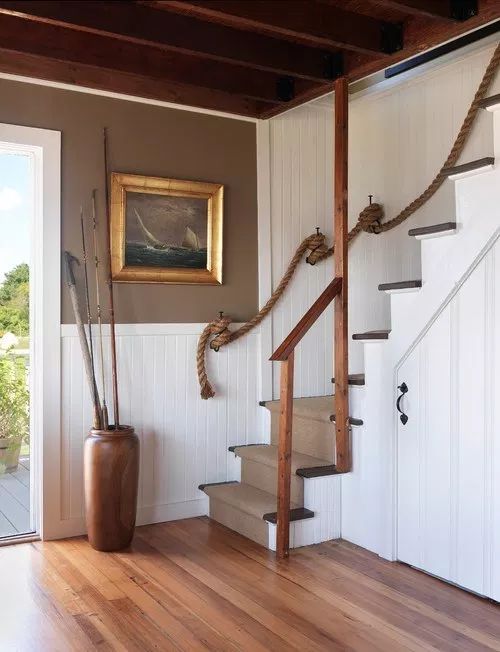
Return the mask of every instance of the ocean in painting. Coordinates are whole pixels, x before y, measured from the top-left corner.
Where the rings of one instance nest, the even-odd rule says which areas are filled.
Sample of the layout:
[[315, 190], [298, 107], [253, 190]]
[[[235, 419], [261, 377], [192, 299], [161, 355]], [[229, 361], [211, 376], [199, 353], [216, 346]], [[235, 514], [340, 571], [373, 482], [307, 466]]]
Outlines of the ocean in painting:
[[156, 249], [148, 246], [143, 243], [133, 242], [127, 242], [125, 248], [125, 262], [126, 266], [142, 267], [146, 266], [150, 267], [169, 268], [182, 268], [205, 269], [207, 266], [207, 249], [192, 250], [175, 247], [167, 249]]

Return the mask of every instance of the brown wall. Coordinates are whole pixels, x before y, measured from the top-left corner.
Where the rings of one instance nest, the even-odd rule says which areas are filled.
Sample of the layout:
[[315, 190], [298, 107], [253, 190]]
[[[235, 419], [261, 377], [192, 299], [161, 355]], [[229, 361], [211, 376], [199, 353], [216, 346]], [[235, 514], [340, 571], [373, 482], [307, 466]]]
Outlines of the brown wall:
[[[108, 126], [110, 165], [113, 171], [222, 183], [225, 187], [224, 216], [224, 281], [222, 286], [119, 284], [115, 286], [116, 317], [118, 322], [129, 323], [207, 322], [216, 316], [221, 309], [236, 321], [246, 320], [257, 311], [257, 238], [256, 139], [254, 123], [182, 111], [93, 95], [4, 80], [0, 80], [0, 122], [58, 130], [62, 131], [62, 247], [81, 257], [79, 205], [89, 209], [92, 188], [98, 189], [101, 242], [104, 242], [104, 222], [102, 214], [104, 187], [102, 128]], [[62, 323], [74, 322], [68, 295], [65, 288], [62, 293]]]

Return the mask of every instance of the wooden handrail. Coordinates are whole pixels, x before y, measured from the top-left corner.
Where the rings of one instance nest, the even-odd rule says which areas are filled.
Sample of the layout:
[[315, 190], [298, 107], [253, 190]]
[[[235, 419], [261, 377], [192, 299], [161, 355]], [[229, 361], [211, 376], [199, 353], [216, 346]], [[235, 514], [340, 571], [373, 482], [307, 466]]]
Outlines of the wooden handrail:
[[334, 229], [335, 277], [269, 359], [281, 362], [279, 439], [278, 446], [277, 526], [276, 539], [276, 552], [279, 560], [289, 556], [290, 499], [293, 408], [294, 354], [297, 345], [330, 303], [334, 299], [335, 397], [336, 469], [345, 473], [351, 469], [351, 454], [348, 399], [348, 333], [347, 329], [348, 311], [347, 277], [348, 273], [347, 252], [348, 223], [347, 219], [348, 135], [348, 82], [344, 76], [335, 81], [335, 142], [334, 197]]
[[270, 361], [281, 361], [280, 394], [280, 409], [278, 455], [277, 519], [277, 526], [276, 549], [278, 558], [283, 559], [289, 555], [290, 496], [293, 406], [294, 365], [294, 353], [297, 345], [319, 317], [341, 291], [343, 282], [341, 278], [335, 278], [322, 293], [293, 329], [283, 342], [271, 356]]
[[342, 288], [342, 278], [335, 278], [331, 282], [314, 303], [304, 315], [282, 343], [275, 351], [270, 358], [271, 361], [286, 361], [298, 344], [335, 297], [339, 294]]

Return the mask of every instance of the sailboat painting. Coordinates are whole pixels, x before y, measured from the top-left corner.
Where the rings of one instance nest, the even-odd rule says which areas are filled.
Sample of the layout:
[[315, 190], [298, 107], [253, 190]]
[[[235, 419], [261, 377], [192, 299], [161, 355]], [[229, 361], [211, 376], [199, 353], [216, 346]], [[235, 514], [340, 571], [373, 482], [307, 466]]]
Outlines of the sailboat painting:
[[221, 283], [222, 247], [222, 185], [155, 178], [113, 173], [112, 178], [111, 230], [113, 279], [117, 281], [186, 283]]

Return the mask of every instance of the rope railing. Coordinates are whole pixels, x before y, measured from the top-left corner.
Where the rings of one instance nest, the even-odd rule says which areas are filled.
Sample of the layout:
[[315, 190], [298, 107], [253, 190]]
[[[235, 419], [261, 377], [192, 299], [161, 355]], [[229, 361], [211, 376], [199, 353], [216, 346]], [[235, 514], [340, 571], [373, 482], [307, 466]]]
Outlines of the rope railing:
[[[266, 303], [253, 318], [233, 332], [229, 328], [232, 320], [221, 313], [219, 317], [207, 325], [200, 336], [197, 349], [197, 369], [201, 398], [206, 399], [213, 397], [215, 393], [207, 375], [206, 366], [206, 348], [211, 336], [215, 335], [208, 346], [215, 351], [243, 336], [260, 324], [271, 311], [285, 292], [300, 262], [307, 251], [306, 263], [313, 265], [333, 255], [335, 248], [327, 246], [325, 235], [319, 232], [306, 237], [297, 248], [280, 282]], [[446, 169], [455, 165], [464, 149], [470, 135], [480, 107], [480, 103], [488, 91], [500, 65], [500, 42], [496, 47], [453, 145], [447, 158], [436, 175], [424, 191], [393, 218], [383, 223], [384, 213], [382, 205], [372, 202], [360, 212], [357, 223], [348, 234], [349, 245], [362, 232], [379, 235], [402, 224], [431, 198], [446, 180]]]

